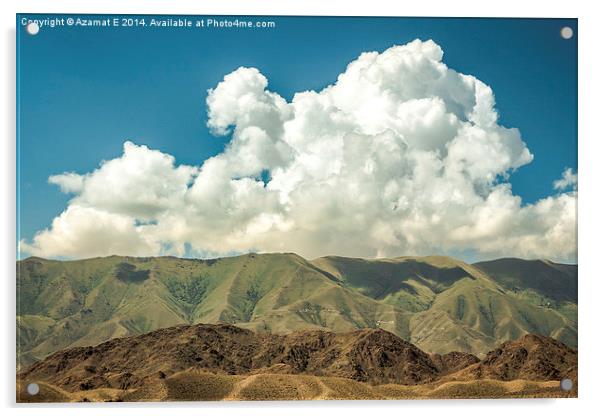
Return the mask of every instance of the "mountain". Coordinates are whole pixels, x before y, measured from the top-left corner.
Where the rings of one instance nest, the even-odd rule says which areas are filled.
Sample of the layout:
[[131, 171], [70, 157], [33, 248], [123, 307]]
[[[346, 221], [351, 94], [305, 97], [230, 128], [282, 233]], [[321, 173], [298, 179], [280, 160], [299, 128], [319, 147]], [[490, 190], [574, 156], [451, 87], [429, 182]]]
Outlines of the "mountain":
[[353, 289], [373, 299], [413, 312], [426, 311], [432, 304], [437, 294], [441, 293], [463, 279], [469, 279], [474, 280], [478, 271], [471, 269], [469, 265], [463, 263], [447, 257], [434, 256], [421, 258], [407, 257], [371, 260], [355, 258], [336, 257], [332, 256], [315, 259], [312, 263], [321, 269], [333, 275], [345, 286]]
[[442, 375], [451, 374], [456, 372], [471, 365], [479, 362], [479, 360], [475, 355], [463, 352], [454, 351], [444, 354], [431, 354], [430, 358], [437, 370]]
[[[405, 257], [371, 260], [336, 257], [326, 257], [314, 260], [314, 264], [338, 279], [344, 287], [350, 288], [378, 301], [412, 313], [408, 323], [410, 335], [407, 339], [424, 350], [440, 353], [452, 351], [465, 351], [481, 355], [503, 341], [516, 339], [525, 334], [534, 333], [546, 334], [572, 346], [576, 345], [577, 298], [576, 293], [576, 266], [554, 264], [550, 262], [531, 262], [518, 259], [504, 259], [499, 265], [495, 262], [479, 263], [472, 265], [447, 257], [432, 256], [428, 257]], [[567, 290], [563, 298], [557, 297], [553, 303], [542, 301], [542, 295], [548, 297], [560, 291], [553, 289], [545, 290], [545, 276], [554, 277], [554, 287], [566, 284]], [[558, 277], [558, 270], [566, 270], [566, 276]], [[535, 263], [537, 268], [525, 267], [531, 263]], [[516, 276], [510, 285], [510, 276]], [[489, 269], [496, 273], [490, 276]], [[538, 273], [544, 277], [533, 277]], [[502, 275], [501, 270], [509, 270]]]
[[513, 258], [505, 258], [496, 260], [475, 263], [474, 266], [482, 270], [505, 287], [534, 291], [541, 295], [557, 301], [564, 301], [575, 302], [577, 298], [577, 265], [560, 264], [545, 260], [525, 260]]
[[261, 372], [292, 374], [307, 374], [342, 377], [375, 384], [387, 383], [412, 384], [434, 380], [439, 372], [428, 355], [413, 345], [402, 340], [391, 333], [378, 329], [366, 329], [343, 333], [319, 331], [303, 331], [282, 335], [259, 333], [225, 324], [215, 325], [199, 324], [193, 326], [183, 325], [161, 329], [133, 337], [117, 338], [93, 347], [78, 347], [57, 352], [31, 366], [22, 373], [22, 378], [46, 381], [69, 391], [109, 388], [125, 389], [144, 386], [149, 380], [170, 376], [177, 372], [192, 369], [208, 370], [220, 374], [242, 375]]
[[464, 370], [457, 374], [456, 378], [475, 379], [486, 379], [509, 380], [519, 379], [526, 380], [559, 380], [568, 378], [576, 382], [577, 378], [577, 351], [551, 338], [535, 334], [529, 334], [517, 340], [505, 342], [493, 351], [489, 352], [483, 360], [477, 364], [471, 366], [467, 366]]
[[[325, 330], [344, 332], [362, 328], [382, 328], [431, 353], [445, 354], [454, 351], [463, 351], [481, 356], [501, 342], [516, 339], [527, 333], [539, 333], [553, 337], [571, 346], [576, 346], [576, 312], [576, 298], [565, 297], [554, 303], [542, 304], [540, 298], [526, 293], [538, 293], [551, 299], [550, 293], [537, 292], [534, 281], [518, 274], [511, 284], [497, 272], [491, 277], [483, 264], [471, 265], [446, 257], [409, 257], [373, 260], [326, 257], [309, 262], [296, 254], [253, 254], [209, 260], [183, 259], [172, 257], [140, 258], [115, 256], [73, 261], [47, 260], [33, 257], [17, 262], [17, 337], [18, 367], [22, 367], [61, 349], [98, 344], [111, 338], [143, 334], [153, 330], [182, 324], [227, 323], [256, 331], [278, 334], [301, 330]], [[543, 271], [561, 266], [543, 263]]]
[[542, 306], [553, 307], [572, 321], [577, 321], [577, 275], [578, 269], [577, 265], [560, 264], [545, 260], [526, 260], [511, 258], [505, 258], [491, 261], [475, 263], [474, 266], [483, 271], [505, 289], [512, 292], [518, 297], [525, 299]]
[[209, 323], [233, 323], [251, 329], [279, 333], [300, 329], [328, 329], [343, 331], [376, 326], [379, 320], [388, 320], [395, 333], [408, 335], [407, 324], [410, 314], [391, 305], [384, 304], [344, 287], [335, 279], [300, 257], [292, 254], [247, 255], [211, 260], [180, 259], [171, 257], [153, 258], [110, 257], [68, 262], [30, 258], [18, 263], [18, 329], [18, 350], [26, 363], [41, 358], [52, 352], [71, 346], [93, 345], [114, 337], [140, 334], [156, 329], [180, 324]]
[[[540, 382], [557, 381], [576, 370], [577, 352], [553, 339], [538, 335], [529, 335], [502, 345], [489, 353], [483, 361], [472, 355], [460, 352], [430, 356], [415, 346], [386, 331], [379, 329], [365, 329], [339, 333], [313, 330], [294, 332], [284, 335], [257, 333], [228, 324], [211, 325], [198, 324], [178, 326], [156, 330], [142, 335], [113, 339], [96, 346], [70, 348], [54, 353], [18, 374], [18, 386], [34, 382], [42, 385], [43, 393], [49, 401], [67, 401], [75, 398], [94, 397], [98, 400], [217, 400], [229, 397], [236, 399], [272, 399], [285, 397], [302, 399], [323, 398], [381, 398], [405, 392], [416, 396], [450, 394], [459, 387], [463, 395], [474, 393], [476, 379], [487, 387], [494, 380], [504, 381], [521, 380], [520, 384], [492, 384], [499, 391], [519, 393], [551, 385]], [[28, 395], [18, 394], [26, 402]], [[525, 384], [526, 379], [537, 383]]]

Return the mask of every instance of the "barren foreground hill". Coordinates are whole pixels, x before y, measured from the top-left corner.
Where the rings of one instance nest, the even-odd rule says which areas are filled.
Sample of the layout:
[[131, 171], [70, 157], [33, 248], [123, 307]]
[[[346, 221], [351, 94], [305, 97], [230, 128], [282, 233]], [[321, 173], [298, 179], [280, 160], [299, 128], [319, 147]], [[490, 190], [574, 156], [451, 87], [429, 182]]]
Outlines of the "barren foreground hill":
[[[343, 333], [319, 331], [302, 331], [284, 335], [257, 333], [231, 325], [198, 324], [177, 326], [153, 331], [144, 335], [114, 339], [93, 347], [78, 347], [57, 352], [19, 373], [17, 394], [20, 401], [122, 400], [135, 401], [170, 400], [212, 400], [341, 399], [455, 397], [526, 397], [575, 396], [577, 391], [561, 392], [558, 381], [568, 377], [576, 382], [577, 352], [556, 340], [540, 335], [527, 335], [516, 341], [502, 344], [482, 360], [468, 353], [429, 354], [389, 332], [379, 329], [366, 329]], [[34, 381], [41, 386], [40, 396], [28, 396], [23, 387]]]

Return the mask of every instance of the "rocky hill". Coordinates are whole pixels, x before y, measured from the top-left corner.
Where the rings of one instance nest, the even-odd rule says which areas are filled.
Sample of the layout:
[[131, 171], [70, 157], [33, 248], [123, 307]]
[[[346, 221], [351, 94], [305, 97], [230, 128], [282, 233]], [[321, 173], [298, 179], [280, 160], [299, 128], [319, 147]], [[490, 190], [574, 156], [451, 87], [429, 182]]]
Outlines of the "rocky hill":
[[183, 370], [200, 369], [222, 374], [239, 375], [263, 372], [270, 373], [322, 375], [342, 377], [364, 382], [414, 384], [433, 380], [441, 373], [428, 354], [388, 332], [378, 329], [367, 329], [344, 333], [336, 333], [320, 331], [304, 331], [283, 335], [257, 333], [231, 325], [213, 325], [200, 324], [192, 326], [182, 325], [158, 330], [139, 336], [113, 339], [96, 346], [72, 348], [52, 354], [44, 360], [33, 365], [20, 374], [22, 378], [46, 381], [69, 391], [103, 388], [114, 388], [123, 389], [142, 386], [150, 380], [166, 377]]
[[[337, 383], [365, 390], [358, 382], [374, 385], [428, 386], [422, 390], [439, 389], [444, 385], [485, 379], [505, 381], [515, 380], [556, 381], [568, 376], [576, 377], [577, 352], [556, 340], [540, 335], [527, 335], [516, 341], [505, 343], [491, 352], [481, 361], [473, 355], [461, 352], [430, 355], [391, 333], [380, 329], [365, 329], [342, 333], [319, 331], [302, 331], [284, 335], [259, 333], [225, 324], [215, 325], [199, 324], [175, 326], [132, 337], [116, 338], [96, 346], [78, 347], [57, 352], [17, 374], [19, 386], [34, 382], [44, 385], [44, 394], [58, 394], [67, 397], [89, 391], [95, 394], [106, 392], [129, 394], [132, 400], [151, 400], [165, 388], [170, 386], [186, 393], [191, 401], [206, 398], [195, 380], [202, 375], [218, 385], [246, 380], [278, 380], [274, 375], [280, 375], [303, 391], [319, 382], [306, 377], [319, 377], [321, 384]], [[274, 386], [273, 391], [280, 391], [282, 386]], [[264, 386], [262, 391], [270, 393], [270, 388]], [[289, 375], [300, 376], [295, 379], [284, 377]]]
[[487, 354], [485, 358], [477, 364], [468, 367], [457, 374], [457, 378], [474, 379], [495, 379], [504, 381], [517, 379], [528, 380], [560, 380], [566, 378], [577, 381], [577, 351], [551, 338], [534, 334], [529, 334], [517, 340], [504, 343], [497, 348]]

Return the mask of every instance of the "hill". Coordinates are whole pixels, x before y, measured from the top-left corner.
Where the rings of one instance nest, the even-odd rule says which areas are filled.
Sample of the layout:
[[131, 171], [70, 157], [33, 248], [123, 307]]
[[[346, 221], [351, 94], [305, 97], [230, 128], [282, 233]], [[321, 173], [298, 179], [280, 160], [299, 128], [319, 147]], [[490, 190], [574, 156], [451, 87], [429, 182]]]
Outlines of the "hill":
[[346, 287], [352, 288], [369, 297], [413, 312], [423, 311], [429, 308], [437, 294], [441, 293], [463, 279], [475, 279], [478, 272], [465, 263], [446, 257], [439, 256], [423, 257], [404, 257], [392, 259], [376, 259], [372, 260], [331, 256], [317, 259], [311, 262], [321, 269], [333, 275]]
[[504, 343], [494, 350], [489, 352], [481, 362], [467, 367], [455, 375], [454, 379], [494, 379], [507, 381], [516, 379], [531, 380], [560, 380], [566, 378], [577, 381], [577, 354], [575, 350], [551, 338], [533, 334], [529, 334], [517, 340]]
[[227, 323], [261, 332], [280, 334], [301, 330], [326, 330], [342, 332], [363, 328], [382, 328], [432, 353], [446, 354], [452, 351], [464, 351], [482, 356], [500, 342], [515, 339], [527, 333], [539, 333], [554, 337], [571, 346], [576, 345], [576, 314], [573, 320], [568, 310], [576, 307], [576, 300], [564, 299], [561, 304], [543, 305], [534, 297], [523, 294], [532, 288], [517, 277], [520, 291], [513, 290], [499, 278], [489, 276], [484, 267], [471, 265], [446, 257], [403, 258], [374, 260], [327, 257], [310, 262], [294, 254], [250, 254], [242, 256], [205, 260], [168, 257], [140, 258], [115, 256], [74, 261], [47, 260], [33, 257], [17, 263], [17, 336], [18, 368], [64, 348], [97, 344], [116, 337], [143, 334], [153, 330], [182, 324]]
[[511, 258], [505, 258], [484, 262], [475, 263], [474, 266], [484, 272], [504, 288], [520, 298], [545, 307], [551, 307], [557, 310], [569, 319], [575, 322], [577, 321], [577, 275], [578, 269], [577, 265], [560, 264], [545, 260], [526, 260]]
[[428, 355], [413, 345], [402, 340], [391, 333], [378, 329], [367, 329], [344, 333], [337, 333], [321, 331], [304, 331], [281, 335], [257, 333], [231, 325], [215, 325], [200, 324], [192, 326], [183, 325], [156, 330], [136, 337], [116, 338], [96, 346], [72, 348], [52, 354], [44, 360], [36, 363], [21, 373], [22, 378], [45, 381], [68, 391], [108, 388], [124, 389], [143, 386], [150, 380], [166, 377], [183, 370], [200, 369], [221, 374], [240, 375], [262, 372], [337, 376], [370, 383], [386, 383], [411, 384], [434, 380], [439, 372]]
[[390, 384], [374, 386], [348, 379], [333, 377], [279, 374], [261, 374], [246, 376], [218, 375], [201, 371], [184, 371], [141, 388], [128, 390], [104, 389], [68, 392], [46, 383], [40, 383], [40, 393], [35, 396], [28, 395], [22, 382], [18, 384], [17, 399], [19, 403], [50, 402], [105, 402], [116, 401], [141, 402], [192, 401], [273, 400], [387, 400], [505, 398], [552, 398], [577, 397], [577, 389], [567, 392], [560, 389], [558, 381], [533, 381], [517, 380], [513, 381], [485, 380], [461, 381], [443, 381], [412, 386]]
[[[513, 340], [530, 333], [539, 333], [551, 336], [571, 346], [576, 346], [577, 299], [576, 294], [576, 266], [560, 265], [549, 262], [533, 262], [517, 259], [505, 259], [500, 263], [490, 262], [471, 265], [449, 257], [432, 256], [369, 260], [338, 257], [326, 257], [313, 260], [314, 264], [337, 278], [343, 286], [359, 292], [373, 299], [413, 313], [409, 320], [409, 341], [425, 350], [440, 353], [460, 350], [482, 355], [501, 341]], [[542, 302], [542, 298], [560, 290], [545, 288], [546, 275], [554, 279], [553, 287], [562, 287], [565, 283], [568, 290], [560, 302]], [[567, 278], [558, 276], [558, 270], [565, 270]], [[523, 265], [535, 263], [537, 268], [529, 269]], [[525, 270], [542, 276], [537, 278], [527, 274]], [[511, 285], [509, 276], [515, 276]], [[495, 271], [493, 277], [487, 270]], [[508, 269], [503, 275], [500, 271]], [[540, 282], [536, 287], [534, 281]]]
[[[491, 351], [482, 362], [470, 354], [454, 352], [441, 356], [427, 354], [415, 346], [382, 329], [366, 329], [343, 333], [319, 331], [304, 331], [281, 335], [257, 333], [230, 325], [212, 325], [175, 326], [132, 337], [116, 338], [96, 346], [73, 348], [57, 352], [18, 374], [18, 397], [23, 400], [59, 401], [82, 400], [207, 400], [342, 399], [412, 398], [427, 397], [503, 397], [517, 395], [559, 394], [558, 379], [576, 375], [577, 352], [549, 337], [529, 335]], [[30, 382], [39, 383], [43, 394], [37, 398], [28, 395], [21, 389]]]

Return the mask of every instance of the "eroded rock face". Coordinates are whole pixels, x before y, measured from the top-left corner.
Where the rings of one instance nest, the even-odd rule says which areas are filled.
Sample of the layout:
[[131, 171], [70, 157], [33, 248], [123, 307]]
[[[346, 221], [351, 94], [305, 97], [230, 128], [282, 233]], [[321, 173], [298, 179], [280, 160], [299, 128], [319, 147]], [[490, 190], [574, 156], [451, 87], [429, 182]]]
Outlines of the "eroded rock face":
[[428, 383], [448, 374], [457, 373], [463, 377], [508, 380], [517, 378], [544, 380], [560, 379], [572, 369], [576, 372], [577, 352], [553, 339], [541, 336], [528, 335], [516, 341], [504, 343], [481, 362], [473, 355], [460, 352], [428, 355], [415, 346], [386, 331], [379, 329], [366, 329], [343, 333], [316, 331], [302, 331], [284, 335], [257, 333], [231, 325], [198, 324], [190, 326], [184, 325], [161, 329], [143, 335], [114, 339], [92, 347], [80, 347], [60, 351], [31, 366], [19, 374], [19, 379], [45, 381], [71, 392], [107, 387], [122, 389], [138, 388], [184, 370], [201, 370], [222, 374], [284, 373], [342, 377], [373, 384], [395, 383], [400, 384], [415, 384]]
[[445, 354], [431, 354], [430, 358], [433, 362], [441, 375], [451, 374], [462, 369], [479, 362], [479, 359], [475, 355], [468, 353], [455, 351]]
[[517, 340], [504, 343], [494, 350], [488, 353], [480, 363], [467, 368], [465, 371], [467, 378], [489, 378], [503, 380], [523, 379], [528, 380], [558, 380], [575, 377], [577, 369], [577, 351], [554, 339], [542, 335], [528, 334]]
[[413, 345], [384, 330], [376, 329], [367, 329], [343, 333], [336, 333], [320, 331], [302, 331], [284, 335], [259, 334], [231, 325], [200, 325], [179, 326], [157, 330], [140, 336], [113, 339], [97, 346], [72, 348], [55, 353], [20, 373], [20, 378], [44, 380], [71, 391], [88, 390], [103, 387], [124, 389], [143, 386], [146, 381], [188, 369], [201, 369], [224, 374], [245, 374], [267, 372], [338, 376], [371, 383], [390, 383], [413, 384], [431, 381], [437, 378], [440, 372], [429, 356]]

